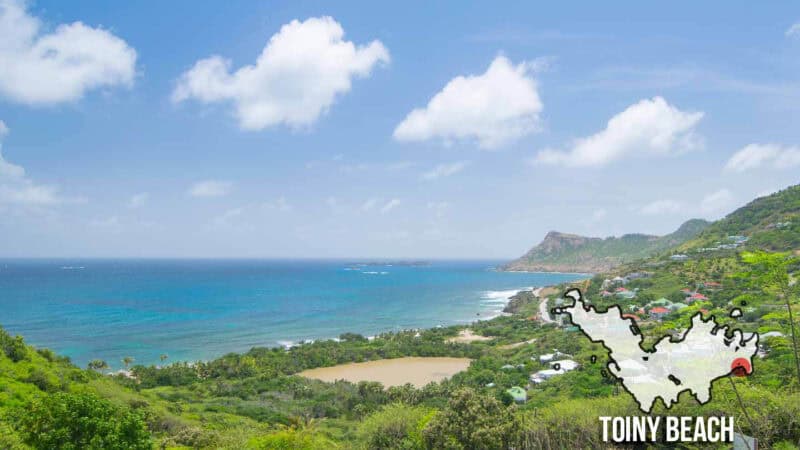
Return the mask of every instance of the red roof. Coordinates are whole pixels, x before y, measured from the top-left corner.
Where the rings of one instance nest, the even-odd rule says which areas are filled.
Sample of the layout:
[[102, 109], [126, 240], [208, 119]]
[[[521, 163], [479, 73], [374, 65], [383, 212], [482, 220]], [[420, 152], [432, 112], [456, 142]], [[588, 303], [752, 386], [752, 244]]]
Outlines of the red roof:
[[651, 313], [667, 313], [670, 311], [666, 308], [662, 307], [655, 307], [650, 310]]
[[618, 292], [622, 292], [627, 291], [627, 289], [623, 287], [619, 287], [614, 291]]
[[690, 297], [697, 300], [707, 300], [707, 297], [704, 295], [699, 293], [695, 293]]

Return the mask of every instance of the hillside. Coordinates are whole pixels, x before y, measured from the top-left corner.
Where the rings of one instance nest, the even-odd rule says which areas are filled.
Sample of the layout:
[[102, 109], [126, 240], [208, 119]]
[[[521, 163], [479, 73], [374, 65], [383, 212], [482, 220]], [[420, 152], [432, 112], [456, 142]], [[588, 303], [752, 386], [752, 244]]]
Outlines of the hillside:
[[743, 236], [747, 238], [744, 247], [771, 251], [792, 250], [800, 249], [800, 185], [795, 185], [770, 195], [757, 198], [733, 212], [724, 218], [711, 224], [694, 238], [687, 241], [680, 245], [679, 250], [684, 251], [694, 250], [702, 248], [710, 249], [722, 245], [728, 244], [733, 236]]
[[520, 258], [509, 263], [502, 268], [506, 270], [548, 271], [567, 272], [598, 272], [607, 271], [627, 262], [646, 257], [679, 245], [695, 237], [708, 226], [709, 222], [699, 219], [691, 219], [683, 224], [674, 232], [664, 236], [657, 236], [641, 234], [629, 234], [618, 237], [596, 238], [563, 233], [552, 231], [547, 234], [542, 242], [530, 250]]

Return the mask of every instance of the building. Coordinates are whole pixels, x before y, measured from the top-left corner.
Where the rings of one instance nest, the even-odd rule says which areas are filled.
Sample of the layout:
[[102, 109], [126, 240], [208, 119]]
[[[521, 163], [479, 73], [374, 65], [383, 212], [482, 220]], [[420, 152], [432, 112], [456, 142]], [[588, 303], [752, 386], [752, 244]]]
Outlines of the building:
[[655, 307], [650, 310], [649, 313], [650, 317], [657, 320], [660, 320], [665, 316], [670, 313], [670, 310], [666, 308], [662, 307], [658, 306], [660, 307]]
[[525, 403], [527, 400], [527, 392], [522, 388], [518, 386], [514, 386], [505, 391], [512, 397], [516, 403]]
[[673, 261], [684, 261], [688, 260], [688, 256], [684, 254], [674, 254], [676, 255], [671, 255], [670, 258]]

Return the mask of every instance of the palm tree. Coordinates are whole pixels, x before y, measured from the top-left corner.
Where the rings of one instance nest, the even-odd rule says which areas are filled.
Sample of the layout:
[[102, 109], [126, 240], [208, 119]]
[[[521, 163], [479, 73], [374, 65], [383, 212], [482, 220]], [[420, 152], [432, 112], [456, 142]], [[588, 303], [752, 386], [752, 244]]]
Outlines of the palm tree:
[[90, 370], [101, 371], [109, 368], [108, 364], [103, 360], [99, 359], [94, 359], [88, 363], [88, 367]]
[[122, 361], [125, 366], [126, 370], [127, 370], [130, 364], [135, 360], [134, 358], [130, 356], [127, 356], [123, 358]]
[[168, 359], [168, 355], [166, 354], [161, 354], [159, 358], [162, 363]]

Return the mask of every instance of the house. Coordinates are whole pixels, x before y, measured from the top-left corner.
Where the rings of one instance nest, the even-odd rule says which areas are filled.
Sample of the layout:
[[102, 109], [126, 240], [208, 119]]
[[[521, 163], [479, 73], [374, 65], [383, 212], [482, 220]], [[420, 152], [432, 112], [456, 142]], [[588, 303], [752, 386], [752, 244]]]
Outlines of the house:
[[527, 400], [527, 392], [522, 388], [518, 386], [514, 386], [509, 389], [505, 391], [513, 398], [516, 403], [525, 403]]
[[625, 299], [632, 299], [636, 297], [636, 293], [632, 291], [624, 290], [626, 291], [617, 292], [616, 295], [617, 297]]
[[690, 303], [696, 301], [707, 301], [708, 299], [705, 295], [698, 293], [693, 293], [693, 294], [689, 296], [686, 300]]
[[670, 258], [673, 261], [684, 261], [688, 260], [688, 256], [684, 254], [674, 254], [676, 255], [671, 255]]
[[662, 307], [658, 306], [660, 307], [655, 307], [650, 310], [649, 314], [651, 318], [658, 320], [660, 320], [665, 316], [670, 313], [670, 310], [666, 308]]
[[608, 297], [613, 295], [612, 293], [606, 290], [604, 290], [600, 293], [601, 297]]
[[569, 359], [564, 359], [566, 360], [554, 361], [550, 363], [552, 369], [560, 371], [564, 373], [577, 369], [580, 365], [576, 361]]
[[701, 284], [707, 289], [719, 289], [722, 287], [722, 283], [712, 281], [708, 281]]
[[530, 375], [529, 380], [534, 383], [538, 384], [543, 382], [555, 376], [559, 375], [563, 373], [559, 370], [549, 369], [544, 369], [546, 370], [541, 370], [535, 373]]
[[617, 276], [612, 279], [613, 284], [614, 283], [617, 284], [621, 284], [623, 285], [627, 283], [627, 279], [624, 278], [619, 276]]
[[623, 287], [619, 287], [615, 289], [615, 290], [616, 293], [629, 291], [628, 290], [628, 289]]

